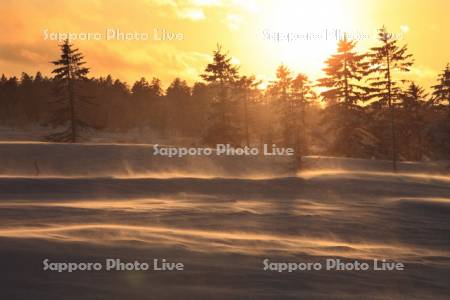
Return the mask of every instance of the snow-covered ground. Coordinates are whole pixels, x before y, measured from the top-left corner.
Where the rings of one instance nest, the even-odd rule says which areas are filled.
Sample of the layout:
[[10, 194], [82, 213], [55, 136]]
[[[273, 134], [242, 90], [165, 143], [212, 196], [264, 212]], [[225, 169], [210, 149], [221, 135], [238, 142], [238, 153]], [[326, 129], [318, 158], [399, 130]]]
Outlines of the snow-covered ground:
[[[228, 157], [173, 158], [153, 157], [151, 145], [16, 143], [0, 143], [0, 280], [2, 299], [447, 299], [450, 294], [450, 181], [448, 162], [402, 163], [398, 174], [391, 174], [389, 162], [385, 161], [316, 157], [306, 157], [305, 162], [306, 170], [296, 175], [290, 171], [290, 162], [284, 159]], [[83, 272], [63, 273], [43, 271], [43, 260], [47, 258], [56, 262], [88, 262], [103, 261], [107, 258], [119, 258], [125, 261], [150, 261], [155, 258], [185, 263], [185, 270], [176, 272], [139, 271], [119, 272]], [[276, 262], [323, 262], [327, 259], [367, 262], [377, 259], [404, 263], [404, 271], [321, 271], [274, 272], [264, 271], [264, 258]]]

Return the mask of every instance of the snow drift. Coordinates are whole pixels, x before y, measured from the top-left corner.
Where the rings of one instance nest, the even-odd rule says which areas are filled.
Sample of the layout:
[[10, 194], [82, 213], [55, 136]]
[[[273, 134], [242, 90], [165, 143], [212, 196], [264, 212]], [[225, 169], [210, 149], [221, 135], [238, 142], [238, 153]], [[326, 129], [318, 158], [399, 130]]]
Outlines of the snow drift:
[[[260, 158], [195, 158], [173, 159], [152, 157], [150, 145], [13, 143], [0, 143], [0, 279], [2, 294], [8, 299], [273, 299], [446, 299], [450, 291], [447, 280], [450, 276], [450, 183], [445, 162], [415, 163], [402, 163], [398, 174], [391, 174], [389, 162], [368, 160], [307, 157], [304, 164], [310, 168], [298, 174], [289, 172], [290, 162], [283, 160], [264, 160]], [[116, 273], [50, 273], [42, 271], [42, 260], [47, 257], [53, 261], [93, 261], [112, 257], [127, 260], [143, 260], [151, 258], [164, 258], [185, 262], [186, 270], [179, 273], [126, 272]], [[405, 263], [405, 271], [389, 272], [300, 272], [285, 274], [264, 272], [262, 261], [266, 258], [275, 261], [319, 261], [328, 258], [338, 258], [346, 261], [380, 259]]]

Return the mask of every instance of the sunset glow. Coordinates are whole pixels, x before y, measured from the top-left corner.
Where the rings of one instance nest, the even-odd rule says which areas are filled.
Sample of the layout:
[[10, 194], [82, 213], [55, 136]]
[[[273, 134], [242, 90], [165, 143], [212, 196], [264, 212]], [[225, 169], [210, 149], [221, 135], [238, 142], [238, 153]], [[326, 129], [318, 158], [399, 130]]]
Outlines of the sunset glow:
[[[253, 74], [265, 81], [273, 79], [276, 67], [283, 62], [295, 71], [308, 73], [314, 80], [320, 76], [324, 60], [336, 50], [336, 34], [352, 33], [361, 38], [357, 49], [366, 49], [376, 44], [375, 30], [385, 24], [392, 32], [401, 34], [415, 56], [416, 64], [409, 76], [427, 87], [434, 83], [435, 76], [450, 58], [450, 37], [445, 31], [450, 25], [447, 15], [450, 8], [450, 2], [442, 0], [432, 1], [434, 5], [421, 1], [358, 1], [351, 0], [331, 1], [274, 1], [190, 0], [178, 1], [164, 0], [123, 2], [122, 1], [56, 1], [44, 9], [40, 7], [40, 1], [2, 1], [0, 61], [0, 72], [9, 75], [19, 75], [23, 71], [31, 73], [41, 70], [48, 75], [51, 67], [48, 63], [57, 53], [57, 41], [45, 38], [44, 31], [55, 33], [100, 33], [105, 36], [97, 40], [77, 41], [76, 44], [84, 53], [94, 76], [104, 76], [110, 73], [131, 83], [143, 76], [147, 78], [159, 77], [166, 86], [174, 77], [180, 76], [192, 83], [200, 80], [199, 75], [210, 60], [212, 51], [218, 42], [241, 64], [242, 73]], [[124, 33], [148, 33], [148, 40], [105, 40], [107, 29], [114, 29]], [[278, 41], [267, 38], [267, 34], [305, 34], [303, 38], [292, 41]], [[179, 40], [169, 40], [175, 33], [184, 36]], [[432, 49], [440, 49], [437, 53]]]

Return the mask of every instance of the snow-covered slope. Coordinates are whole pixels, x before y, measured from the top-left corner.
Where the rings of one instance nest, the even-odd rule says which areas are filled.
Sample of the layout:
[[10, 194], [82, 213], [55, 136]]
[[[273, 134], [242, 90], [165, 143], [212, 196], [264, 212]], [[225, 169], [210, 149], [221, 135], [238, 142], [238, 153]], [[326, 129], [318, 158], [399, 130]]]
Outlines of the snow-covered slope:
[[267, 157], [263, 159], [256, 156], [226, 156], [222, 155], [170, 157], [158, 155], [154, 155], [154, 149], [152, 145], [120, 144], [71, 144], [15, 142], [0, 142], [0, 175], [7, 176], [54, 176], [75, 177], [79, 176], [102, 177], [125, 177], [132, 176], [136, 177], [199, 176], [221, 176], [225, 177], [236, 176], [269, 176], [286, 173], [289, 168], [291, 159], [285, 157], [273, 158]]
[[[195, 176], [212, 177], [266, 177], [294, 175], [293, 171], [293, 160], [289, 157], [251, 156], [219, 156], [215, 155], [203, 156], [166, 157], [154, 154], [153, 146], [144, 144], [66, 144], [31, 142], [0, 142], [0, 176], [50, 176], [77, 177], [81, 176], [98, 177], [166, 177]], [[304, 166], [306, 173], [318, 171], [323, 172], [328, 170], [334, 173], [339, 172], [391, 172], [391, 161], [309, 156], [304, 158]], [[450, 174], [450, 161], [420, 163], [406, 162], [399, 163], [399, 171], [409, 173]]]

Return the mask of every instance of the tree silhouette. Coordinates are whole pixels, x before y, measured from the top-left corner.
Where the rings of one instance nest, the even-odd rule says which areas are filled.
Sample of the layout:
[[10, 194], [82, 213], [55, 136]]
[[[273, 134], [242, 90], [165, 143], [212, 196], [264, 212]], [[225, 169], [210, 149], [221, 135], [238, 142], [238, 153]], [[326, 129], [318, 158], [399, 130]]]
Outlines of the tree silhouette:
[[423, 88], [419, 86], [414, 82], [411, 82], [406, 91], [403, 92], [400, 96], [399, 110], [398, 114], [399, 120], [399, 137], [400, 144], [399, 151], [404, 154], [407, 159], [415, 160], [419, 160], [422, 158], [424, 151], [424, 120], [425, 116], [424, 111], [426, 107], [426, 100], [428, 96]]
[[438, 75], [438, 84], [433, 86], [432, 85], [433, 91], [432, 95], [433, 97], [433, 102], [437, 104], [441, 104], [440, 103], [444, 104], [446, 101], [450, 108], [450, 64], [447, 64], [445, 70], [444, 68], [443, 72]]
[[355, 105], [359, 101], [365, 99], [365, 95], [367, 92], [367, 88], [361, 84], [361, 80], [368, 74], [369, 63], [365, 61], [366, 55], [364, 54], [357, 54], [354, 50], [357, 42], [350, 41], [345, 37], [344, 39], [338, 42], [337, 54], [332, 55], [325, 63], [328, 65], [323, 69], [327, 77], [318, 79], [318, 86], [326, 88], [326, 90], [320, 94], [327, 100], [331, 100], [337, 102], [343, 103], [346, 107], [350, 108]]
[[298, 158], [301, 164], [301, 156], [308, 154], [309, 150], [308, 134], [307, 129], [306, 113], [308, 105], [317, 99], [317, 96], [313, 89], [311, 82], [305, 74], [300, 73], [291, 81], [292, 96], [297, 113], [297, 118], [295, 118], [295, 146]]
[[182, 136], [188, 134], [189, 123], [192, 122], [192, 112], [191, 93], [191, 89], [188, 85], [186, 81], [179, 78], [175, 78], [169, 86], [166, 91], [165, 107], [164, 112], [166, 125], [165, 126], [171, 134], [177, 134]]
[[398, 46], [398, 42], [393, 35], [388, 32], [384, 26], [378, 31], [378, 39], [382, 44], [376, 47], [372, 47], [370, 53], [372, 68], [371, 70], [374, 75], [371, 84], [372, 89], [371, 96], [379, 101], [382, 106], [387, 104], [390, 114], [392, 162], [393, 171], [397, 172], [397, 144], [396, 137], [395, 114], [395, 103], [401, 93], [398, 81], [394, 79], [393, 72], [395, 71], [408, 72], [413, 64], [412, 55], [407, 53], [407, 46], [403, 45], [402, 47]]
[[238, 68], [231, 63], [231, 58], [227, 53], [223, 53], [220, 45], [217, 45], [217, 49], [213, 52], [213, 62], [208, 64], [204, 72], [201, 76], [204, 80], [214, 87], [215, 94], [211, 104], [211, 110], [208, 127], [204, 136], [204, 140], [206, 144], [228, 143], [234, 145], [240, 144], [242, 134], [239, 125], [237, 105], [238, 103], [236, 99], [232, 97], [232, 94], [235, 82], [239, 79]]
[[443, 117], [438, 117], [435, 126], [433, 134], [435, 136], [434, 140], [434, 144], [437, 149], [441, 149], [447, 154], [447, 158], [449, 157], [450, 149], [450, 66], [448, 63], [443, 71], [443, 72], [438, 75], [438, 84], [433, 86], [432, 99], [433, 104], [438, 105], [438, 112], [442, 111], [444, 115]]
[[72, 49], [73, 45], [67, 40], [60, 46], [61, 52], [61, 56], [59, 60], [51, 62], [57, 67], [52, 72], [54, 75], [53, 79], [56, 86], [55, 90], [57, 98], [54, 102], [57, 106], [50, 124], [67, 126], [65, 130], [47, 136], [48, 140], [59, 142], [69, 142], [74, 143], [78, 141], [79, 137], [79, 128], [84, 127], [91, 127], [80, 118], [80, 112], [82, 103], [89, 103], [86, 96], [80, 93], [80, 87], [83, 81], [87, 81], [88, 68], [84, 67], [85, 64], [83, 55], [79, 51], [79, 49]]
[[338, 42], [337, 53], [326, 60], [326, 66], [324, 70], [326, 77], [318, 79], [318, 86], [326, 89], [320, 94], [328, 104], [324, 112], [324, 123], [328, 133], [334, 133], [334, 138], [331, 144], [331, 151], [340, 155], [358, 156], [360, 153], [372, 154], [377, 143], [377, 138], [367, 129], [367, 116], [364, 110], [360, 105], [367, 97], [368, 88], [363, 84], [363, 80], [369, 73], [369, 65], [364, 54], [357, 54], [354, 50], [356, 42], [347, 40], [345, 35], [344, 39]]
[[273, 99], [279, 115], [278, 121], [280, 128], [282, 140], [282, 144], [287, 147], [294, 147], [295, 141], [295, 137], [293, 133], [294, 124], [297, 120], [294, 108], [294, 102], [291, 91], [292, 81], [293, 80], [291, 72], [285, 65], [280, 65], [276, 71], [276, 80], [272, 82], [269, 88], [269, 94]]
[[[64, 126], [64, 131], [52, 135], [53, 141], [78, 141], [85, 137], [82, 131], [87, 125], [113, 133], [121, 132], [120, 142], [153, 142], [203, 146], [220, 143], [239, 145], [270, 144], [275, 143], [295, 148], [298, 168], [303, 155], [309, 154], [388, 159], [398, 160], [448, 159], [450, 154], [450, 64], [438, 76], [429, 99], [423, 89], [415, 83], [404, 85], [407, 81], [397, 79], [399, 71], [408, 71], [412, 57], [384, 30], [380, 31], [381, 46], [372, 48], [367, 60], [355, 50], [355, 43], [345, 39], [338, 43], [338, 51], [326, 61], [325, 76], [319, 80], [319, 90], [326, 103], [325, 109], [315, 101], [314, 89], [305, 74], [294, 75], [286, 66], [278, 67], [276, 80], [265, 89], [257, 88], [258, 83], [253, 76], [240, 76], [229, 55], [223, 52], [219, 46], [214, 53], [214, 60], [207, 65], [201, 81], [189, 86], [183, 79], [175, 78], [164, 93], [159, 78], [148, 81], [143, 78], [129, 87], [127, 83], [110, 76], [86, 79], [88, 72], [80, 53], [66, 42], [60, 46], [62, 53], [51, 79], [37, 72], [35, 76], [24, 73], [19, 77], [1, 75], [0, 80], [0, 126], [20, 130], [34, 128], [38, 125]], [[369, 69], [372, 73], [367, 76], [367, 61], [372, 64]], [[133, 135], [135, 129], [140, 130], [141, 136]], [[96, 109], [89, 109], [88, 103], [94, 104]], [[54, 131], [54, 128], [38, 128], [42, 130]]]
[[4, 119], [3, 123], [11, 128], [16, 126], [16, 118], [15, 114], [17, 110], [17, 103], [19, 98], [19, 94], [20, 88], [18, 80], [15, 76], [8, 78], [8, 79], [3, 75], [0, 81], [2, 86], [2, 94], [3, 102], [1, 106], [2, 114]]
[[139, 79], [141, 80], [135, 82], [131, 89], [131, 95], [132, 101], [135, 106], [134, 115], [135, 120], [134, 125], [139, 128], [142, 135], [145, 126], [153, 128], [164, 134], [165, 132], [165, 112], [163, 102], [163, 91], [161, 85], [161, 81], [157, 78], [153, 78], [151, 82], [149, 82], [144, 78]]
[[272, 82], [268, 89], [268, 93], [273, 100], [274, 105], [278, 114], [278, 119], [281, 135], [281, 142], [284, 146], [293, 148], [295, 152], [295, 169], [301, 168], [302, 158], [307, 152], [306, 110], [307, 106], [316, 96], [312, 89], [311, 83], [305, 74], [300, 73], [294, 78], [288, 68], [281, 64], [277, 69], [276, 76], [276, 80]]
[[254, 103], [254, 99], [258, 94], [257, 86], [262, 82], [256, 81], [255, 76], [243, 76], [236, 81], [235, 86], [237, 93], [241, 103], [240, 104], [242, 108], [242, 115], [243, 113], [242, 119], [244, 130], [244, 138], [246, 146], [250, 146], [251, 141], [250, 140], [250, 125], [252, 122], [250, 112], [250, 104]]

